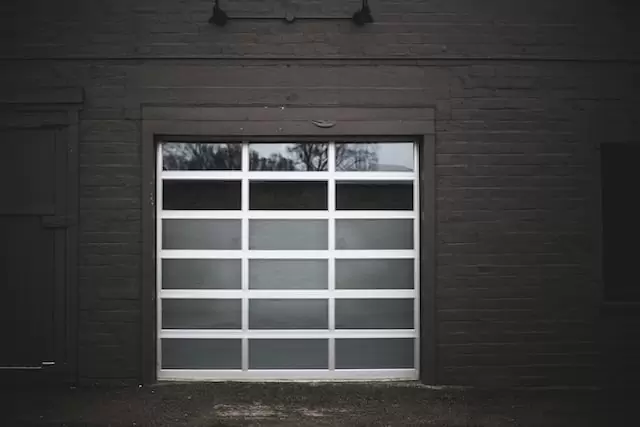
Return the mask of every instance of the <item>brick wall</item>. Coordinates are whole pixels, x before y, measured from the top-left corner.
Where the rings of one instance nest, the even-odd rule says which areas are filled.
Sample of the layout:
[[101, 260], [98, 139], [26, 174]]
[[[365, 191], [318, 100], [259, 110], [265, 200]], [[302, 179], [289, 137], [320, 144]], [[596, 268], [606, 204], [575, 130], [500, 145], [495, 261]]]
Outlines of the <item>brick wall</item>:
[[[50, 2], [27, 0], [0, 6], [2, 87], [81, 86], [86, 96], [80, 127], [80, 301], [79, 374], [84, 380], [135, 380], [140, 376], [141, 204], [140, 108], [142, 104], [436, 106], [438, 382], [443, 384], [506, 385], [591, 385], [597, 381], [600, 352], [598, 331], [602, 329], [594, 231], [596, 223], [597, 142], [638, 140], [632, 124], [637, 116], [638, 47], [631, 46], [632, 32], [623, 3], [596, 1], [370, 1], [378, 24], [359, 29], [346, 22], [270, 22], [232, 21], [225, 29], [208, 26], [210, 1], [77, 1]], [[299, 1], [299, 15], [351, 15], [359, 2]], [[230, 14], [282, 13], [282, 2], [232, 1], [225, 7]]]
[[[275, 56], [350, 57], [383, 56], [404, 57], [437, 56], [450, 58], [465, 57], [536, 57], [571, 58], [579, 57], [602, 58], [638, 57], [639, 48], [631, 42], [631, 33], [638, 31], [632, 23], [633, 9], [622, 0], [482, 0], [372, 0], [370, 4], [377, 22], [376, 26], [354, 29], [350, 22], [335, 21], [329, 22], [315, 21], [299, 22], [293, 25], [267, 21], [233, 21], [223, 29], [210, 26], [207, 21], [211, 14], [212, 0], [158, 1], [154, 0], [66, 1], [27, 0], [19, 2], [5, 2], [0, 8], [3, 18], [0, 56], [7, 57], [158, 57]], [[221, 4], [230, 16], [283, 16], [286, 10], [297, 10], [297, 16], [350, 16], [359, 6], [360, 0], [339, 1], [307, 0], [223, 0]], [[20, 39], [20, 44], [11, 43], [11, 39]]]

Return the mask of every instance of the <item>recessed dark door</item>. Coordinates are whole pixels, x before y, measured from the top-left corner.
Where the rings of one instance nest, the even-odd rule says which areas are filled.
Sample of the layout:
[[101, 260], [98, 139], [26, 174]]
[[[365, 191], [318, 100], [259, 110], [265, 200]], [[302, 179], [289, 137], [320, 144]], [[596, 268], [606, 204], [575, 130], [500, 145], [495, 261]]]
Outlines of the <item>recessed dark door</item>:
[[66, 213], [66, 141], [62, 132], [52, 128], [44, 129], [0, 130], [0, 277], [2, 293], [0, 299], [0, 334], [2, 341], [0, 348], [0, 370], [41, 369], [55, 366], [62, 345], [64, 326], [65, 241]]

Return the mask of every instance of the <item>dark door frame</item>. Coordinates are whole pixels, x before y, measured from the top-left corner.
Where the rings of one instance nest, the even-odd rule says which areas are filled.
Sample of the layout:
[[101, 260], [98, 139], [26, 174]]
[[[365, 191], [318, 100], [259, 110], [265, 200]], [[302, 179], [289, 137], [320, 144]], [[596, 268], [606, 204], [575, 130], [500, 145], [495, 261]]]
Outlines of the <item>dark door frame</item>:
[[192, 140], [218, 140], [225, 138], [236, 140], [251, 138], [321, 138], [404, 137], [420, 141], [421, 189], [420, 305], [421, 309], [420, 346], [420, 380], [426, 384], [437, 384], [436, 365], [437, 343], [435, 313], [436, 265], [435, 258], [436, 214], [435, 201], [435, 140], [434, 107], [380, 108], [348, 107], [267, 107], [245, 106], [222, 107], [180, 106], [169, 107], [142, 105], [142, 242], [143, 246], [142, 279], [141, 381], [147, 384], [157, 382], [156, 249], [155, 235], [156, 225], [155, 203], [156, 197], [156, 146], [164, 138]]
[[64, 204], [62, 208], [56, 207], [56, 214], [48, 225], [54, 228], [62, 239], [56, 239], [56, 262], [64, 262], [64, 275], [58, 278], [55, 293], [55, 307], [64, 309], [54, 309], [55, 337], [55, 365], [36, 371], [6, 373], [5, 377], [19, 381], [27, 380], [72, 383], [77, 382], [78, 320], [78, 221], [79, 199], [79, 113], [83, 104], [83, 92], [80, 88], [59, 87], [0, 92], [0, 129], [5, 130], [49, 129], [55, 132], [56, 143], [65, 142], [66, 152], [56, 152], [56, 158], [51, 161], [64, 162], [66, 169], [63, 173], [67, 181], [57, 184], [56, 191], [64, 193]]

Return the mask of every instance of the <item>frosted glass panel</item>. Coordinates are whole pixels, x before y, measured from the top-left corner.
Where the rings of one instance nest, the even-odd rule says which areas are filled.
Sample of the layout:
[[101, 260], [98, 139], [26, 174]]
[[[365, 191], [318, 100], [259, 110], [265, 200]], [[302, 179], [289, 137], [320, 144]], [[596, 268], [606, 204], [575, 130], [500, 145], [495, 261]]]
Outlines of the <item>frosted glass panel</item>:
[[162, 232], [163, 236], [163, 249], [224, 250], [237, 250], [241, 248], [241, 220], [182, 219], [165, 219], [163, 222]]
[[414, 325], [414, 299], [338, 299], [335, 301], [336, 321], [336, 329], [413, 329]]
[[162, 300], [162, 329], [241, 329], [241, 300], [237, 299], [165, 299]]
[[336, 369], [394, 369], [415, 368], [414, 353], [414, 339], [408, 338], [383, 338], [379, 339], [336, 339]]
[[250, 187], [250, 209], [255, 210], [326, 210], [328, 205], [327, 192], [327, 182], [302, 181], [294, 182], [278, 182], [251, 182]]
[[414, 259], [338, 259], [336, 262], [336, 289], [414, 289]]
[[250, 240], [249, 245], [250, 249], [261, 250], [326, 250], [328, 246], [328, 225], [326, 220], [250, 220]]
[[324, 339], [253, 339], [249, 341], [249, 369], [328, 369], [328, 340]]
[[347, 220], [336, 220], [336, 248], [346, 250], [366, 250], [385, 249], [389, 250], [398, 249], [413, 249], [413, 219], [386, 219], [352, 220]]
[[249, 301], [249, 325], [250, 329], [326, 329], [328, 326], [328, 301], [324, 299], [254, 299]]
[[162, 369], [241, 369], [241, 340], [237, 339], [161, 339], [162, 357]]
[[163, 209], [168, 210], [241, 210], [241, 181], [210, 181], [170, 180], [163, 183]]
[[250, 289], [328, 289], [328, 260], [295, 260], [249, 260], [249, 285]]
[[193, 259], [166, 259], [162, 261], [162, 285], [163, 289], [241, 289], [241, 260]]
[[336, 171], [413, 171], [414, 166], [413, 143], [345, 143], [343, 144], [336, 144]]
[[337, 210], [413, 210], [413, 182], [407, 182], [356, 183], [338, 182], [336, 189], [336, 206]]

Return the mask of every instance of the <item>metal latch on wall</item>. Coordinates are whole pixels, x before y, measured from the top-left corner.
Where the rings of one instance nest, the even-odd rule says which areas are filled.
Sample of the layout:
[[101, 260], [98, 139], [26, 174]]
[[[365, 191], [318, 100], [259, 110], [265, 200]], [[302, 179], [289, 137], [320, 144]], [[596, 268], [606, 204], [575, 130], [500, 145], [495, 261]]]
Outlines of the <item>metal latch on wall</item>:
[[68, 216], [54, 215], [48, 216], [42, 216], [42, 225], [44, 228], [51, 229], [66, 228], [70, 227], [73, 223], [72, 218]]

